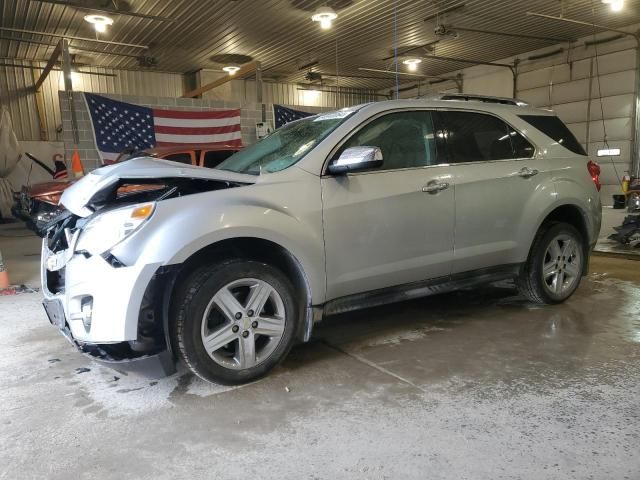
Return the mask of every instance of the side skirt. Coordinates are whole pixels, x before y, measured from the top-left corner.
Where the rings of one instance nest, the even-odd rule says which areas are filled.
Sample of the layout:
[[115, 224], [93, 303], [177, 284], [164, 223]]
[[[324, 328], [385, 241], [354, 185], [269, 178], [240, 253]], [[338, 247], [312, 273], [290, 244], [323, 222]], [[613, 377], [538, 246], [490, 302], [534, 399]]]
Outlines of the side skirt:
[[448, 276], [361, 293], [338, 298], [325, 303], [321, 308], [324, 316], [333, 315], [361, 309], [423, 297], [443, 293], [490, 283], [503, 280], [514, 279], [519, 273], [522, 264], [511, 264], [460, 273]]

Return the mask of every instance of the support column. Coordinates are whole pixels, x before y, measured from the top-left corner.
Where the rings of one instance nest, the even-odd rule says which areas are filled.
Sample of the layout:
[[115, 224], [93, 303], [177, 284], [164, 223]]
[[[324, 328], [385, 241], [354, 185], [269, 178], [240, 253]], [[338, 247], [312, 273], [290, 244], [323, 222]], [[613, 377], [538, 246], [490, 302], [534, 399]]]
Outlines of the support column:
[[66, 39], [62, 39], [62, 65], [64, 81], [65, 96], [71, 116], [72, 131], [74, 146], [76, 150], [79, 143], [79, 138], [77, 116], [73, 95], [72, 75], [71, 64], [71, 59], [68, 42]]

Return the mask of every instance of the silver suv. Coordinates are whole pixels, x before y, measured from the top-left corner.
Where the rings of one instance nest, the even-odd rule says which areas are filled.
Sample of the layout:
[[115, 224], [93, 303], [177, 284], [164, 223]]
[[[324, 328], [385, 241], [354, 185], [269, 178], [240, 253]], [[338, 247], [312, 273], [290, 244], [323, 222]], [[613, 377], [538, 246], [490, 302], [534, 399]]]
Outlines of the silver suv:
[[61, 202], [67, 210], [43, 240], [42, 282], [48, 316], [80, 350], [119, 369], [134, 368], [154, 374], [171, 371], [177, 358], [205, 380], [232, 385], [261, 377], [282, 360], [295, 342], [309, 340], [314, 323], [326, 315], [507, 279], [515, 280], [523, 295], [536, 304], [554, 304], [566, 300], [577, 289], [600, 230], [599, 167], [589, 159], [568, 128], [551, 112], [504, 100], [448, 96], [448, 100], [385, 101], [325, 113], [293, 122], [223, 162], [215, 171], [145, 157], [93, 171], [64, 193]]

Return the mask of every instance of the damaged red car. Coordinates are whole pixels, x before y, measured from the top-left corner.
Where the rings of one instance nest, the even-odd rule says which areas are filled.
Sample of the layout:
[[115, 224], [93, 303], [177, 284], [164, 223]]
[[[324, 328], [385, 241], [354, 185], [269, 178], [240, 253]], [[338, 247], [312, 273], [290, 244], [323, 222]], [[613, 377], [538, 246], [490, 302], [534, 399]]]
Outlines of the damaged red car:
[[[24, 220], [29, 228], [36, 232], [39, 236], [43, 236], [49, 225], [63, 210], [58, 204], [62, 193], [77, 180], [75, 179], [65, 179], [40, 183], [29, 186], [23, 186], [21, 191], [14, 194], [14, 204], [12, 211], [15, 217]], [[123, 152], [114, 163], [118, 163], [135, 157], [146, 156], [208, 168], [213, 168], [242, 148], [224, 144], [202, 144], [200, 145], [182, 145], [159, 147], [143, 150]], [[151, 188], [160, 188], [156, 186], [130, 185], [119, 189], [120, 194]]]

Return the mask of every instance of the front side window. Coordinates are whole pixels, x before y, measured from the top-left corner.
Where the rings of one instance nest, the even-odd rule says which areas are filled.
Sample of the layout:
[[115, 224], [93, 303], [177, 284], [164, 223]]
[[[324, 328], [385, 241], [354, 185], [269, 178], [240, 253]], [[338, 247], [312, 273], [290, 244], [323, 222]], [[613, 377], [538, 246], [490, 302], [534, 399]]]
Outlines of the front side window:
[[532, 157], [534, 153], [534, 148], [523, 136], [501, 120], [494, 116], [480, 113], [455, 111], [444, 111], [438, 113], [444, 126], [452, 163], [477, 162]]
[[383, 157], [383, 164], [380, 169], [385, 170], [421, 167], [437, 164], [435, 136], [432, 117], [430, 112], [422, 111], [406, 111], [393, 113], [382, 116], [372, 121], [356, 133], [342, 146], [337, 155], [349, 147], [364, 146], [380, 147]]
[[343, 109], [309, 117], [289, 123], [277, 130], [260, 141], [235, 154], [218, 165], [218, 169], [227, 170], [239, 173], [245, 173], [258, 175], [264, 172], [275, 172], [283, 170], [296, 163], [300, 160], [328, 135], [354, 113], [356, 109]]

